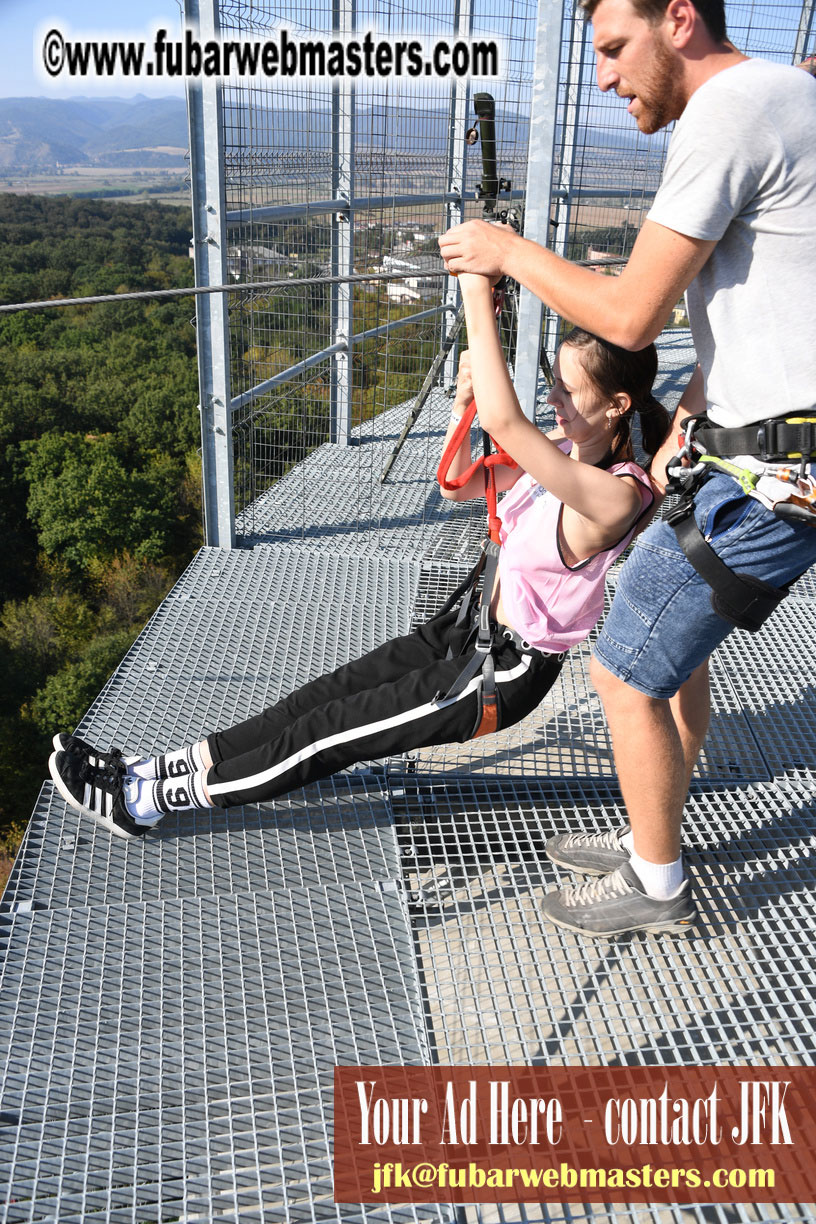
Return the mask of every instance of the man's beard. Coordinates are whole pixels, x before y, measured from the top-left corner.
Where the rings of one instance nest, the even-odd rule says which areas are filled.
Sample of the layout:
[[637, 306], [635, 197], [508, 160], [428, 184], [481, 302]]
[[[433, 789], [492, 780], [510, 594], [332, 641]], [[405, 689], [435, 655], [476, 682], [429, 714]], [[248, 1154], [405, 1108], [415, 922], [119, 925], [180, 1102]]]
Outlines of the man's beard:
[[641, 112], [636, 121], [640, 130], [645, 134], [653, 134], [677, 118], [682, 112], [682, 104], [677, 86], [677, 63], [670, 50], [659, 41], [655, 41], [653, 58], [641, 90], [636, 94], [641, 107]]

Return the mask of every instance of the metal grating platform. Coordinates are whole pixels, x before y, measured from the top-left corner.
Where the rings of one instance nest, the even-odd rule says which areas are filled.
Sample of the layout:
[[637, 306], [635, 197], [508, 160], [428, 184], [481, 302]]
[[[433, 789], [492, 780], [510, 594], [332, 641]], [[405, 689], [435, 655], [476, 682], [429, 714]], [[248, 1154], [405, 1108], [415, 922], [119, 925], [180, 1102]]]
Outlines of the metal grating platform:
[[[52, 911], [13, 918], [4, 928], [5, 966], [0, 985], [0, 1010], [14, 1038], [4, 1077], [3, 1118], [7, 1141], [0, 1156], [0, 1175], [10, 1194], [2, 1218], [9, 1221], [168, 1220], [295, 1222], [358, 1219], [360, 1210], [333, 1204], [331, 1163], [334, 1064], [421, 1061], [427, 1057], [424, 1031], [418, 1023], [418, 984], [397, 884], [362, 883], [356, 886], [303, 889]], [[449, 1208], [383, 1209], [368, 1218], [443, 1221], [453, 1218]]]
[[[46, 783], [11, 878], [0, 919], [3, 1086], [0, 1102], [0, 1176], [8, 1189], [0, 1221], [317, 1221], [598, 1222], [736, 1224], [752, 1221], [816, 1221], [814, 1207], [440, 1206], [410, 1208], [338, 1207], [330, 1200], [331, 1072], [335, 1062], [742, 1063], [813, 1063], [816, 1025], [813, 695], [807, 676], [816, 587], [810, 573], [761, 635], [733, 634], [713, 665], [714, 724], [691, 794], [686, 837], [703, 916], [699, 929], [684, 942], [648, 936], [592, 945], [540, 922], [537, 901], [559, 876], [541, 850], [551, 831], [601, 828], [624, 819], [599, 705], [586, 684], [587, 646], [573, 651], [557, 685], [536, 713], [505, 735], [330, 779], [276, 802], [164, 823], [139, 843], [117, 842], [69, 812]], [[250, 550], [200, 552], [82, 721], [85, 734], [132, 749], [163, 749], [236, 719], [431, 613], [474, 561], [484, 524], [473, 508], [436, 501], [426, 482], [448, 405], [439, 397], [376, 505], [337, 498], [339, 465], [380, 471], [391, 445], [373, 432], [345, 451], [325, 446], [267, 496], [269, 529]], [[690, 355], [687, 335], [668, 338], [667, 400], [679, 390]], [[385, 435], [402, 425], [405, 407], [393, 411]]]
[[[203, 549], [137, 640], [81, 724], [81, 733], [97, 743], [118, 744], [128, 751], [161, 751], [247, 716], [287, 691], [406, 629], [419, 569], [397, 559], [336, 557], [302, 548], [227, 553]], [[44, 787], [6, 891], [4, 906], [38, 908], [69, 904], [87, 905], [260, 888], [303, 886], [395, 877], [399, 867], [389, 817], [382, 800], [382, 779], [344, 775], [265, 806], [174, 818], [137, 842], [110, 839], [95, 823], [70, 812], [49, 783]], [[343, 634], [336, 628], [342, 614]]]
[[[334, 1063], [426, 1061], [428, 1054], [409, 928], [401, 889], [399, 851], [382, 774], [342, 774], [273, 803], [172, 820], [138, 841], [113, 840], [92, 821], [77, 817], [45, 784], [3, 900], [0, 1008], [4, 1038], [0, 1177], [8, 1192], [1, 1219], [85, 1221], [92, 1213], [109, 1220], [354, 1220], [361, 1212], [332, 1203], [330, 1167], [331, 1108]], [[154, 616], [82, 722], [83, 734], [130, 748], [162, 749], [240, 716], [408, 627], [419, 567], [394, 557], [343, 557], [297, 546], [230, 553], [203, 549]], [[451, 1209], [430, 1207], [365, 1213], [368, 1220], [449, 1220]]]
[[816, 798], [804, 784], [695, 787], [689, 801], [687, 852], [701, 911], [701, 923], [686, 940], [639, 936], [617, 941], [589, 941], [540, 921], [537, 901], [565, 875], [543, 856], [543, 844], [553, 832], [602, 829], [625, 820], [618, 792], [602, 779], [528, 782], [500, 778], [441, 780], [419, 776], [400, 785], [393, 798], [408, 879], [408, 897], [425, 977], [428, 1022], [441, 1063], [570, 1062], [605, 1065], [662, 1063], [812, 1063], [816, 1049], [811, 1003], [816, 989], [816, 960], [809, 934], [816, 898], [813, 821]]
[[372, 648], [407, 628], [418, 579], [418, 564], [397, 558], [338, 555], [335, 550], [289, 546], [249, 551], [202, 550], [162, 604], [82, 722], [81, 733], [119, 743], [126, 750], [160, 751], [187, 741], [189, 737], [230, 725], [315, 677]]
[[434, 389], [384, 484], [379, 479], [405, 422], [408, 406], [403, 404], [354, 429], [350, 446], [324, 444], [258, 499], [246, 513], [237, 519], [237, 533], [252, 544], [309, 541], [342, 553], [395, 553], [409, 558], [423, 555], [431, 527], [444, 523], [452, 506], [441, 497], [433, 477], [450, 414], [450, 397], [442, 389]]
[[163, 823], [144, 840], [114, 840], [94, 822], [74, 816], [48, 783], [43, 789], [2, 903], [3, 910], [15, 913], [78, 906], [108, 905], [282, 889], [347, 885], [354, 882], [394, 880], [400, 873], [399, 853], [393, 833], [393, 817], [382, 790], [383, 779], [339, 776], [267, 805], [231, 809], [227, 812], [201, 813]]

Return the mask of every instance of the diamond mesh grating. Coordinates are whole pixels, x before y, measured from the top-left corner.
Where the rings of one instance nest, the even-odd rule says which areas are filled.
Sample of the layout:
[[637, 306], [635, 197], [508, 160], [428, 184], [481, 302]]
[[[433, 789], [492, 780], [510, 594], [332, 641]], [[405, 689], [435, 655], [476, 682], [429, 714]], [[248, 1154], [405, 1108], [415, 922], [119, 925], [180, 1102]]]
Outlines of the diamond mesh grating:
[[[554, 779], [534, 783], [505, 778], [444, 779], [418, 775], [394, 792], [417, 954], [423, 973], [427, 1021], [436, 1059], [442, 1063], [550, 1063], [588, 1065], [754, 1064], [812, 1065], [814, 1058], [813, 1003], [816, 969], [811, 931], [815, 890], [813, 817], [816, 806], [811, 786], [801, 779], [723, 785], [698, 782], [689, 798], [686, 852], [702, 917], [695, 933], [678, 941], [645, 935], [611, 941], [586, 940], [541, 922], [537, 905], [544, 893], [561, 882], [561, 873], [543, 854], [544, 840], [555, 832], [604, 829], [625, 819], [618, 793], [603, 779]], [[472, 1207], [464, 1218], [484, 1224], [495, 1221], [626, 1220], [811, 1221], [814, 1209], [800, 1205], [751, 1205], [638, 1208], [547, 1204], [538, 1208]]]
[[552, 1204], [500, 1205], [462, 1208], [456, 1224], [572, 1224], [589, 1219], [595, 1224], [715, 1224], [763, 1224], [770, 1221], [788, 1221], [792, 1224], [799, 1224], [811, 1218], [800, 1205], [709, 1204], [692, 1207], [653, 1204], [642, 1206], [618, 1204], [611, 1208], [601, 1205]]
[[816, 600], [816, 573], [811, 569], [802, 576], [794, 585], [788, 598], [790, 607], [796, 601], [807, 601], [811, 602]]
[[[97, 1211], [116, 1221], [213, 1220], [318, 1221], [362, 1218], [361, 1209], [333, 1204], [331, 1179], [332, 1093], [334, 1064], [422, 1061], [428, 1057], [418, 1009], [418, 988], [402, 901], [395, 885], [370, 884], [52, 911], [4, 920], [5, 965], [0, 983], [0, 1010], [11, 1041], [4, 1062], [0, 1175], [10, 1194], [0, 1217], [5, 1221], [85, 1221]], [[450, 1209], [428, 1207], [365, 1212], [367, 1220], [452, 1220]]]
[[432, 528], [445, 522], [451, 505], [441, 498], [433, 476], [449, 418], [450, 397], [439, 388], [433, 391], [384, 484], [379, 479], [404, 424], [409, 405], [403, 404], [384, 413], [374, 422], [365, 422], [353, 431], [351, 446], [325, 445], [316, 450], [254, 503], [248, 516], [238, 516], [237, 531], [251, 544], [305, 540], [339, 553], [397, 553], [406, 557], [422, 557]]
[[717, 653], [718, 664], [733, 693], [735, 702], [761, 748], [772, 775], [794, 772], [812, 772], [816, 758], [816, 706], [809, 647], [816, 634], [816, 606], [799, 599], [789, 598], [777, 609], [769, 622], [756, 634], [734, 633], [723, 644]]
[[[94, 742], [118, 744], [128, 751], [161, 751], [248, 716], [293, 688], [407, 628], [417, 580], [416, 567], [395, 559], [337, 557], [307, 549], [269, 549], [246, 553], [203, 549], [138, 639], [81, 724], [81, 732]], [[137, 843], [111, 838], [91, 820], [71, 813], [49, 783], [43, 790], [3, 900], [9, 906], [81, 905], [279, 887], [305, 886], [367, 878], [392, 878], [399, 873], [393, 835], [377, 779], [347, 775], [302, 790], [274, 804], [171, 818]]]
[[247, 551], [202, 550], [170, 593], [80, 724], [80, 734], [107, 737], [129, 751], [161, 751], [244, 718], [300, 685], [407, 629], [418, 579], [417, 563], [386, 557], [343, 556], [331, 551], [289, 546]]
[[142, 840], [113, 839], [93, 821], [72, 813], [48, 784], [42, 792], [1, 905], [14, 912], [69, 906], [89, 906], [209, 895], [347, 884], [359, 880], [387, 880], [399, 877], [400, 864], [392, 827], [392, 816], [377, 779], [339, 775], [272, 803], [166, 819]]

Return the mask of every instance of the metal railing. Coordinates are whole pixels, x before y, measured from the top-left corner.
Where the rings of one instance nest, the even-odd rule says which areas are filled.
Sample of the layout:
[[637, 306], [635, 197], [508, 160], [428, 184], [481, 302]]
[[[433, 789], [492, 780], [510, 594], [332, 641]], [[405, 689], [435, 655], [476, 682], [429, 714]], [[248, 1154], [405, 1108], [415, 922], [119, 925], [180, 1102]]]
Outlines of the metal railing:
[[[478, 82], [404, 84], [375, 80], [346, 93], [322, 81], [203, 81], [188, 91], [197, 285], [236, 284], [236, 294], [206, 295], [198, 312], [206, 539], [227, 548], [235, 543], [235, 515], [293, 463], [324, 441], [347, 447], [357, 427], [419, 390], [435, 349], [444, 344], [457, 304], [456, 283], [440, 271], [435, 285], [426, 265], [436, 254], [435, 236], [454, 223], [481, 213], [476, 190], [481, 161], [464, 143]], [[185, 19], [211, 34], [264, 33], [282, 24], [338, 35], [368, 28], [425, 35], [497, 35], [505, 41], [502, 80], [489, 82], [496, 99], [499, 174], [511, 182], [502, 199], [524, 213], [524, 234], [570, 258], [590, 257], [600, 267], [628, 255], [659, 182], [670, 132], [643, 137], [618, 102], [595, 88], [591, 37], [581, 17], [560, 0], [514, 0], [500, 10], [488, 0], [446, 0], [420, 11], [394, 0], [325, 0], [306, 11], [283, 0], [185, 0]], [[730, 37], [744, 51], [790, 64], [812, 49], [814, 0], [750, 2], [726, 5]], [[535, 402], [541, 338], [551, 359], [561, 322], [526, 291], [520, 294], [514, 372], [521, 402]], [[292, 287], [271, 293], [238, 290], [238, 284], [289, 279]], [[389, 288], [362, 285], [360, 277], [390, 274]], [[455, 348], [445, 365], [443, 380], [453, 380]]]

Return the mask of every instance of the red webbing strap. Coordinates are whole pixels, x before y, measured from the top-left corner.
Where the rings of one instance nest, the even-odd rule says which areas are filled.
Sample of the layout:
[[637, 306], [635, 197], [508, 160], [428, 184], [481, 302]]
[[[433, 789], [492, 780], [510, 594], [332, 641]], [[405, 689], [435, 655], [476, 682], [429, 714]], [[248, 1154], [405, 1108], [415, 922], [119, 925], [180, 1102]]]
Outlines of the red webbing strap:
[[[485, 471], [485, 494], [488, 511], [488, 534], [494, 545], [494, 566], [500, 544], [501, 521], [497, 514], [497, 497], [494, 468], [498, 464], [516, 468], [516, 462], [503, 450], [478, 457], [461, 476], [448, 479], [448, 471], [455, 455], [470, 433], [471, 426], [476, 414], [476, 404], [474, 400], [465, 411], [452, 436], [439, 464], [437, 476], [440, 486], [449, 490], [463, 487], [480, 467]], [[498, 723], [498, 711], [495, 685], [492, 680], [492, 660], [489, 650], [482, 654], [482, 667], [489, 670], [489, 675], [483, 674], [483, 682], [480, 691], [480, 721], [470, 737], [474, 739], [496, 731]], [[495, 571], [489, 564], [484, 574], [480, 606], [480, 642], [482, 635], [482, 625], [487, 626], [487, 606], [492, 596], [492, 575]]]
[[[474, 739], [496, 731], [498, 724], [498, 705], [493, 677], [492, 644], [492, 626], [488, 629], [488, 607], [492, 594], [492, 577], [500, 543], [501, 521], [497, 513], [497, 494], [494, 468], [499, 464], [513, 469], [519, 465], [484, 432], [484, 453], [459, 476], [449, 479], [448, 473], [454, 458], [462, 446], [469, 441], [471, 427], [478, 411], [475, 398], [464, 412], [453, 433], [438, 465], [437, 480], [441, 487], [449, 491], [463, 488], [481, 467], [484, 471], [485, 489], [488, 517], [488, 536], [495, 546], [492, 566], [489, 562], [484, 575], [481, 595], [478, 642], [482, 646], [488, 645], [487, 651], [481, 651], [483, 659], [479, 722], [471, 735]], [[493, 298], [497, 322], [500, 316], [504, 294], [501, 289], [495, 288]], [[449, 692], [457, 690], [458, 680]], [[490, 443], [497, 449], [490, 453]]]
[[514, 469], [517, 464], [508, 453], [498, 448], [495, 452], [481, 456], [476, 460], [458, 477], [448, 478], [448, 472], [455, 456], [470, 434], [471, 425], [476, 415], [477, 407], [475, 399], [464, 412], [442, 456], [437, 471], [437, 479], [441, 487], [449, 491], [462, 488], [481, 467], [485, 471], [485, 493], [488, 515], [488, 533], [491, 540], [499, 544], [501, 521], [497, 513], [497, 497], [494, 468], [498, 464]]
[[[485, 454], [478, 459], [460, 476], [448, 481], [448, 471], [456, 453], [469, 436], [472, 423], [477, 413], [475, 398], [463, 415], [440, 461], [437, 471], [437, 479], [441, 487], [449, 491], [463, 487], [481, 466], [485, 470], [485, 493], [488, 515], [488, 535], [491, 540], [499, 545], [501, 521], [498, 517], [494, 467], [499, 464], [511, 468], [518, 467], [517, 463], [485, 433]], [[493, 288], [493, 306], [497, 324], [499, 326], [505, 295], [504, 278]], [[496, 447], [495, 453], [489, 453], [489, 442]]]
[[482, 700], [482, 716], [479, 726], [472, 736], [473, 739], [481, 737], [485, 735], [495, 733], [498, 727], [498, 718], [497, 699], [494, 693], [489, 698], [483, 695]]

